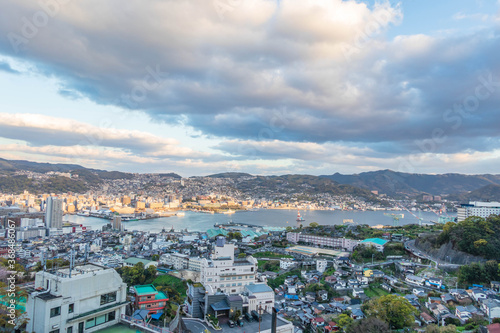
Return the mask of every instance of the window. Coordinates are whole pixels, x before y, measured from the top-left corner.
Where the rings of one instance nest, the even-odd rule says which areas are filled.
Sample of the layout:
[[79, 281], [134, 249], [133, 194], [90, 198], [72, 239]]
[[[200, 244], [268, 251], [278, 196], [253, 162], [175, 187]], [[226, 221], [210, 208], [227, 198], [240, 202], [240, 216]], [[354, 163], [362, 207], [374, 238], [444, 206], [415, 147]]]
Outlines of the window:
[[49, 332], [50, 333], [58, 333], [61, 331], [58, 329], [54, 330]]
[[71, 326], [69, 327], [68, 327], [66, 332], [69, 333], [73, 333], [73, 327]]
[[51, 308], [50, 313], [50, 318], [55, 317], [60, 315], [60, 310], [61, 310], [60, 306], [58, 307]]
[[113, 312], [110, 312], [107, 314], [108, 318], [107, 322], [108, 321], [116, 320], [115, 319], [115, 311], [111, 311]]
[[116, 300], [116, 292], [111, 292], [113, 293], [109, 293], [101, 295], [100, 305], [109, 304], [107, 303], [115, 302]]
[[74, 303], [70, 304], [69, 303], [68, 312], [69, 313], [73, 313], [74, 311]]

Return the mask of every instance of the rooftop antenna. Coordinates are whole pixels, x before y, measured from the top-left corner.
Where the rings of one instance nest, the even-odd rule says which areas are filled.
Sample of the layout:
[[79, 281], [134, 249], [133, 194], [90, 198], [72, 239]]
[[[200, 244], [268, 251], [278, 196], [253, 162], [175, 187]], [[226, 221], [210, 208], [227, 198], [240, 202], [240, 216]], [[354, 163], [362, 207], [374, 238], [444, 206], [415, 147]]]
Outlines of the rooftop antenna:
[[42, 249], [41, 258], [41, 265], [43, 268], [44, 273], [46, 270], [46, 266], [45, 253], [45, 249]]
[[88, 243], [86, 243], [85, 246], [85, 252], [84, 261], [87, 262], [88, 260], [89, 251], [87, 250], [89, 250]]

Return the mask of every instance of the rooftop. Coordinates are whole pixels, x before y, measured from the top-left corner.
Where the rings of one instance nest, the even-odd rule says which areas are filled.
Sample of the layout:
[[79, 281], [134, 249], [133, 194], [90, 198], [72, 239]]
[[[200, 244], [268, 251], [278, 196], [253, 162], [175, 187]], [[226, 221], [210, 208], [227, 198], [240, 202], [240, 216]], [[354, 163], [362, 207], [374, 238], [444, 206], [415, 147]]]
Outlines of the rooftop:
[[154, 261], [132, 257], [129, 258], [123, 261], [126, 263], [134, 265], [140, 262], [141, 262], [145, 265], [150, 263]]
[[384, 245], [389, 241], [379, 238], [369, 238], [362, 241], [361, 242], [361, 243], [365, 243], [369, 242], [374, 243], [378, 245]]
[[273, 290], [266, 284], [250, 284], [245, 287], [250, 291], [250, 292], [255, 293], [272, 292]]
[[137, 295], [141, 296], [144, 295], [153, 294], [157, 294], [158, 292], [156, 288], [151, 284], [149, 285], [138, 285], [133, 287]]

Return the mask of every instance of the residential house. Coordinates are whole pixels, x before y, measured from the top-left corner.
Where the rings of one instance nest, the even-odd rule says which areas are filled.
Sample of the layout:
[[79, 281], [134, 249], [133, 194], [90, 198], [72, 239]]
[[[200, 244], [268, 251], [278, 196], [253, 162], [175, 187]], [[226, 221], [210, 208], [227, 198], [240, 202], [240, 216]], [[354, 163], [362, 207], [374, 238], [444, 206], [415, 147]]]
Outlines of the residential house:
[[134, 292], [135, 296], [135, 309], [148, 310], [149, 314], [156, 313], [164, 309], [166, 304], [169, 299], [167, 295], [163, 292], [159, 291], [151, 284], [149, 285], [138, 285], [133, 287]]
[[325, 281], [326, 283], [330, 283], [333, 284], [337, 282], [337, 277], [333, 275], [331, 275], [326, 277], [325, 276]]
[[413, 275], [408, 275], [405, 277], [405, 281], [410, 284], [419, 286], [423, 286], [425, 282], [425, 280], [424, 278]]
[[392, 291], [392, 287], [390, 286], [386, 283], [382, 283], [381, 286], [381, 288], [385, 290], [390, 293]]
[[471, 319], [473, 314], [478, 313], [478, 309], [473, 306], [474, 305], [470, 305], [465, 307], [463, 306], [457, 306], [456, 308], [455, 315], [459, 318], [462, 323], [464, 323], [468, 320]]
[[488, 318], [500, 318], [500, 301], [493, 299], [487, 299], [482, 301], [481, 306], [481, 310], [485, 313]]
[[427, 325], [437, 323], [437, 320], [430, 315], [430, 314], [423, 312], [420, 315], [420, 317], [425, 324]]
[[312, 320], [311, 324], [314, 329], [323, 328], [325, 325], [325, 320], [321, 317], [316, 317]]
[[318, 298], [322, 301], [327, 301], [328, 299], [328, 292], [324, 290], [321, 290], [317, 292], [318, 294]]
[[360, 297], [365, 295], [364, 290], [361, 288], [354, 288], [352, 293], [353, 295], [353, 297]]

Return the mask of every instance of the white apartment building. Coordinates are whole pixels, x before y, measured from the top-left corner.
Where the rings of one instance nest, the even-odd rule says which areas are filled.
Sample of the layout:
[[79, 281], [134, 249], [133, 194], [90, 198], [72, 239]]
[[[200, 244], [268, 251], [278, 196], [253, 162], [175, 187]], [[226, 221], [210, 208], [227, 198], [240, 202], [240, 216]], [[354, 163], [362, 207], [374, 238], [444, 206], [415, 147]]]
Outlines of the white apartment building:
[[234, 244], [226, 244], [224, 236], [216, 239], [216, 245], [213, 251], [210, 259], [203, 258], [201, 262], [201, 282], [209, 294], [214, 294], [219, 290], [228, 295], [241, 293], [248, 284], [254, 284], [256, 280], [257, 260], [251, 256], [248, 256], [244, 259], [234, 259], [234, 252], [235, 248]]
[[462, 221], [471, 216], [477, 216], [485, 218], [493, 214], [497, 215], [500, 214], [500, 202], [486, 202], [472, 201], [467, 204], [461, 204], [457, 209], [457, 220], [458, 222]]
[[314, 244], [316, 246], [326, 246], [334, 248], [339, 248], [344, 249], [348, 251], [352, 251], [358, 244], [359, 246], [359, 241], [350, 239], [342, 238], [326, 237], [322, 236], [310, 235], [300, 233], [292, 232], [288, 232], [286, 235], [287, 240], [292, 243], [296, 243], [301, 242]]
[[188, 265], [188, 269], [194, 271], [201, 271], [201, 268], [202, 258], [196, 257], [189, 257]]
[[286, 258], [281, 258], [280, 261], [280, 269], [284, 269], [285, 270], [290, 268], [291, 267], [296, 265], [298, 263], [293, 260], [294, 259]]
[[27, 300], [26, 309], [29, 319], [27, 327], [27, 332], [73, 333], [93, 332], [118, 323], [121, 314], [125, 314], [126, 300], [126, 285], [115, 270], [107, 268], [94, 264], [86, 264], [72, 268], [70, 276], [70, 270], [66, 268], [51, 272], [37, 272], [35, 280], [35, 290], [30, 293]]
[[316, 262], [316, 270], [322, 273], [324, 273], [327, 267], [327, 260], [323, 259], [317, 259]]

